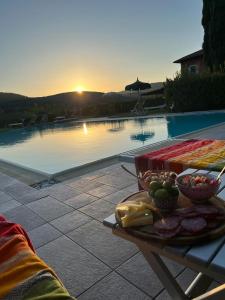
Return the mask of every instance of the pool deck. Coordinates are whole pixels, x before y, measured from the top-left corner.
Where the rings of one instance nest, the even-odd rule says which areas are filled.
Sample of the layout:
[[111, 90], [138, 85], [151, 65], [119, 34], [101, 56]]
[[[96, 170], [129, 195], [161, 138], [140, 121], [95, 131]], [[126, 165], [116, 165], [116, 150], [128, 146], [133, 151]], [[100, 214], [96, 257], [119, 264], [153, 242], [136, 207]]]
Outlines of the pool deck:
[[[117, 161], [112, 161], [110, 165], [102, 165], [93, 169], [82, 170], [82, 174], [71, 173], [69, 177], [62, 177], [60, 183], [38, 190], [31, 187], [27, 184], [6, 174], [0, 173], [0, 212], [12, 221], [22, 224], [29, 234], [40, 257], [53, 267], [71, 294], [81, 300], [111, 300], [120, 299], [145, 300], [149, 299], [166, 300], [170, 298], [153, 271], [148, 267], [139, 251], [130, 243], [111, 234], [111, 230], [102, 225], [102, 220], [114, 212], [115, 206], [119, 201], [137, 190], [136, 179], [125, 172]], [[192, 280], [196, 273], [192, 270], [166, 260], [167, 265], [181, 285], [185, 289]], [[225, 124], [187, 135], [184, 138], [210, 138], [225, 139]], [[134, 171], [134, 164], [126, 163], [127, 168]], [[213, 286], [219, 285], [214, 281]]]

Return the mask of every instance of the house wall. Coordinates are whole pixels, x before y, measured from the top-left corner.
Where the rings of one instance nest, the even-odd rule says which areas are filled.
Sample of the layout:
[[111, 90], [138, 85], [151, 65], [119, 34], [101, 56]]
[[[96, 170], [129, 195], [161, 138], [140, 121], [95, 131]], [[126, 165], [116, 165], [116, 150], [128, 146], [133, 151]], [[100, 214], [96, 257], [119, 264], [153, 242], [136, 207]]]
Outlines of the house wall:
[[204, 71], [205, 67], [204, 60], [203, 62], [203, 57], [195, 57], [197, 58], [192, 58], [186, 61], [181, 63], [181, 71], [182, 73], [186, 70], [190, 71], [190, 67], [193, 66], [197, 66], [197, 71], [198, 69], [197, 73], [200, 73]]

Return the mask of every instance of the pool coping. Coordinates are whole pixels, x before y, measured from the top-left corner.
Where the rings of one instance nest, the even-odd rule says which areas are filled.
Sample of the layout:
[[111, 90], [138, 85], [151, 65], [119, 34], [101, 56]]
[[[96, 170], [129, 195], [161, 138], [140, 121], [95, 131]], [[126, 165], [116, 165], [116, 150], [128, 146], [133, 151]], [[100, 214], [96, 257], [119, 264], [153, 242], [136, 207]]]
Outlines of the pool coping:
[[80, 122], [84, 123], [93, 122], [98, 122], [111, 121], [122, 120], [141, 119], [152, 118], [157, 117], [174, 116], [193, 115], [200, 114], [204, 114], [221, 113], [225, 113], [225, 109], [223, 110], [219, 110], [201, 111], [188, 112], [180, 113], [165, 113], [148, 115], [138, 116], [117, 117], [109, 117], [95, 118], [91, 118], [83, 119], [75, 121], [75, 122], [79, 123]]
[[[170, 142], [174, 142], [184, 140], [188, 135], [199, 133], [203, 131], [225, 125], [225, 122], [218, 123], [220, 124], [213, 125], [187, 133], [170, 138], [151, 144], [128, 151], [127, 151], [110, 156], [91, 162], [78, 166], [77, 166], [54, 173], [49, 173], [39, 170], [2, 159], [0, 159], [0, 171], [7, 174], [12, 176], [31, 185], [46, 180], [56, 179], [60, 181], [71, 178], [75, 176], [81, 176], [89, 172], [93, 172], [97, 170], [111, 165], [116, 163], [123, 162], [133, 163], [135, 155], [148, 152], [152, 150], [152, 148], [158, 147], [162, 147]], [[4, 169], [7, 167], [8, 171]], [[187, 114], [193, 114], [192, 112]], [[173, 114], [177, 116], [179, 114]], [[5, 167], [2, 169], [3, 165]], [[211, 112], [207, 112], [207, 114]]]

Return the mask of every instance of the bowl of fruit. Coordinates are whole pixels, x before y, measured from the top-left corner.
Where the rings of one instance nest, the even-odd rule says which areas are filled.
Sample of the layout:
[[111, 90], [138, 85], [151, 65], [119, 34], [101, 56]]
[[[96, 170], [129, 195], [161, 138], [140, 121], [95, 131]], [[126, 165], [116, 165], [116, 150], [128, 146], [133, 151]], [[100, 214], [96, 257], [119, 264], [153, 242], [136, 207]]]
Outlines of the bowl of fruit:
[[163, 212], [171, 211], [176, 207], [179, 194], [179, 191], [176, 185], [175, 181], [177, 176], [176, 173], [172, 172], [160, 171], [148, 171], [146, 172], [140, 176], [140, 183], [144, 190], [148, 191], [150, 197], [153, 201], [154, 205], [161, 211]]
[[216, 194], [219, 188], [221, 181], [211, 174], [194, 173], [192, 174], [187, 174], [179, 176], [176, 179], [176, 183], [178, 187], [182, 194], [183, 194], [192, 200], [193, 202], [198, 203], [202, 203], [206, 201]]

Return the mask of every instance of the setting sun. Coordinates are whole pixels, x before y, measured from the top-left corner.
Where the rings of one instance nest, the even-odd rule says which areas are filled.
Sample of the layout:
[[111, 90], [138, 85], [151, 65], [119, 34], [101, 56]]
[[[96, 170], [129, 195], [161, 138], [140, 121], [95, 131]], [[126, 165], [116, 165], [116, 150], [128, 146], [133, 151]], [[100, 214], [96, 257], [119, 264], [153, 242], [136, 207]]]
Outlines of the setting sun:
[[75, 89], [75, 90], [77, 93], [82, 94], [84, 90], [85, 89], [81, 86], [77, 86]]

